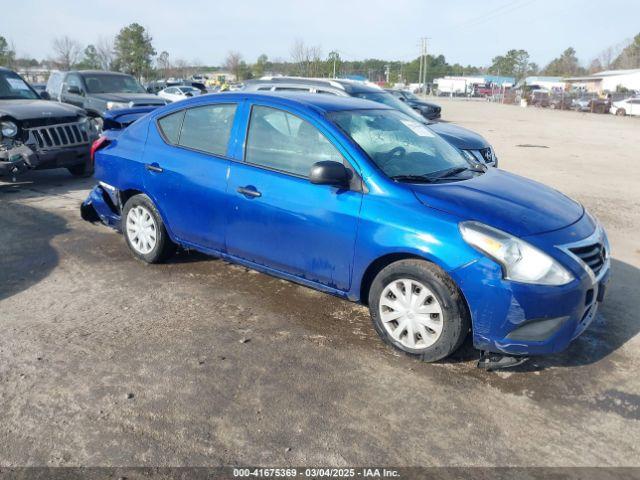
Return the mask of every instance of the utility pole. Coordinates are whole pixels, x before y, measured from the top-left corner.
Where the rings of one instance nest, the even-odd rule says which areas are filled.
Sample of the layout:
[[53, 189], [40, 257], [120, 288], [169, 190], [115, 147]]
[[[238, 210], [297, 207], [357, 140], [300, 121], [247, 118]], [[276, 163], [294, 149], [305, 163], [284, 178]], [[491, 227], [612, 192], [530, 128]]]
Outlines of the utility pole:
[[426, 94], [427, 92], [426, 84], [427, 74], [427, 43], [430, 37], [422, 37], [419, 44], [420, 50], [420, 59], [419, 78], [420, 92]]
[[423, 47], [422, 43], [420, 44], [419, 45], [420, 49], [419, 62], [419, 72], [418, 83], [420, 93], [422, 90], [422, 86], [421, 84], [422, 80], [423, 60], [423, 56], [422, 51], [423, 53], [422, 47]]
[[424, 58], [423, 65], [424, 63], [423, 70], [423, 77], [422, 82], [424, 89], [424, 93], [426, 96], [427, 92], [427, 67], [428, 63], [427, 54], [427, 49], [429, 37], [424, 37], [423, 40], [423, 52]]

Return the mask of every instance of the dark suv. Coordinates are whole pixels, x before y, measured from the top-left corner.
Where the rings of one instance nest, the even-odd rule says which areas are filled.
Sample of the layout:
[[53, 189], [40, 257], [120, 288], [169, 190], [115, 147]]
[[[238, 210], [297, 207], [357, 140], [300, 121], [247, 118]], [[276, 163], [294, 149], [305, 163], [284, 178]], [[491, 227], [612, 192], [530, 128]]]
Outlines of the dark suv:
[[91, 174], [90, 145], [97, 135], [85, 111], [80, 108], [45, 100], [21, 77], [13, 71], [0, 67], [0, 176], [6, 175], [14, 177], [26, 169], [41, 169], [65, 167], [74, 175], [83, 176]]
[[[90, 116], [101, 119], [104, 117], [104, 113], [110, 110], [146, 106], [162, 106], [166, 104], [164, 100], [147, 92], [132, 76], [120, 73], [100, 71], [71, 71], [65, 73], [62, 83], [59, 97], [61, 102], [72, 104], [85, 109]], [[52, 96], [56, 98], [55, 91]]]

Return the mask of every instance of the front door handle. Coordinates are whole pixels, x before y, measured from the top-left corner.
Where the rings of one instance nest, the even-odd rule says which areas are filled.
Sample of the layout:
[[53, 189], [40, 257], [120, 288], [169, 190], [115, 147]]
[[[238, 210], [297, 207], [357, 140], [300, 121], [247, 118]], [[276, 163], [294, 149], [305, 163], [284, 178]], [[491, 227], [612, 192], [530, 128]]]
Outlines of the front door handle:
[[254, 187], [252, 186], [247, 186], [243, 187], [239, 187], [237, 188], [237, 192], [249, 198], [254, 198], [261, 197], [262, 194]]
[[154, 163], [155, 164], [145, 164], [145, 168], [149, 171], [159, 173], [163, 172], [163, 170], [159, 165]]

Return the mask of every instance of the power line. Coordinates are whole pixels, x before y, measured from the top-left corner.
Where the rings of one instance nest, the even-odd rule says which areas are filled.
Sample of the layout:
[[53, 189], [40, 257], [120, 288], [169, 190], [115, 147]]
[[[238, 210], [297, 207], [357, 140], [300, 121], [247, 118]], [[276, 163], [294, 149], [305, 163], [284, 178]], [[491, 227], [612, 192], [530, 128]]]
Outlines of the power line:
[[520, 9], [530, 5], [537, 0], [516, 0], [516, 1], [503, 5], [503, 6], [488, 12], [480, 16], [464, 22], [453, 28], [472, 28], [483, 24], [491, 20], [493, 20], [503, 15], [514, 12]]

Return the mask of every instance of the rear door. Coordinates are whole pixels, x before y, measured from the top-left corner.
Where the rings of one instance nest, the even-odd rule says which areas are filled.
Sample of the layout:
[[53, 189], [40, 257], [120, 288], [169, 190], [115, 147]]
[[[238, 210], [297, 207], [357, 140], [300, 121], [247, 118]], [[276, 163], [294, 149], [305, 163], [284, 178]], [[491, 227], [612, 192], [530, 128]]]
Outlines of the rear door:
[[160, 210], [172, 233], [181, 241], [214, 250], [224, 250], [224, 231], [226, 200], [227, 170], [229, 166], [228, 147], [234, 125], [237, 103], [231, 102], [196, 106], [175, 112], [158, 119], [155, 125], [151, 125], [144, 157], [146, 173], [145, 188]]
[[362, 195], [360, 183], [352, 189], [338, 189], [330, 186], [310, 184], [308, 175], [312, 165], [321, 160], [343, 161], [350, 167], [339, 147], [320, 130], [320, 125], [291, 112], [256, 103], [251, 109], [243, 162], [231, 162], [228, 187], [227, 251], [234, 256], [343, 291], [350, 287], [352, 263]]

